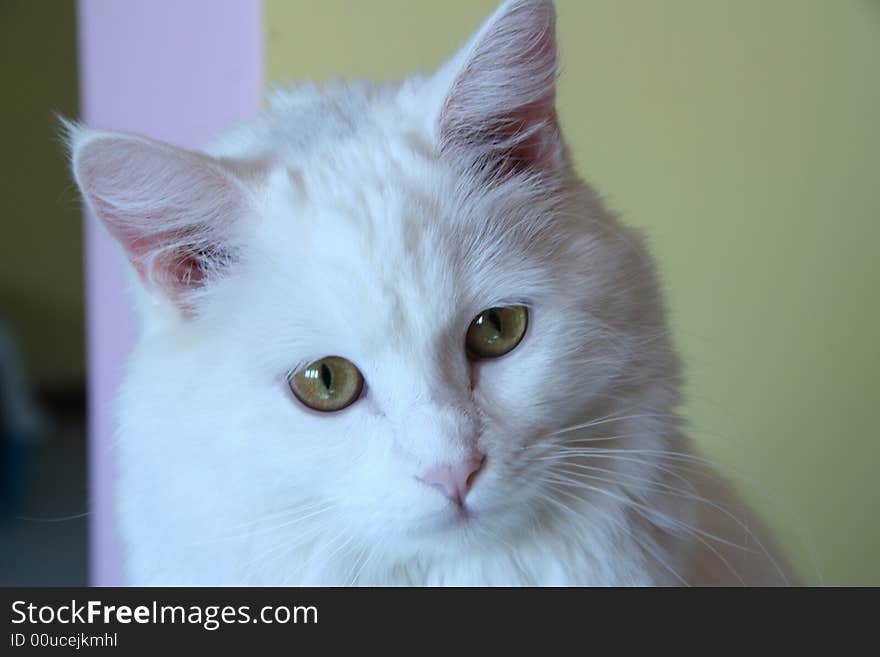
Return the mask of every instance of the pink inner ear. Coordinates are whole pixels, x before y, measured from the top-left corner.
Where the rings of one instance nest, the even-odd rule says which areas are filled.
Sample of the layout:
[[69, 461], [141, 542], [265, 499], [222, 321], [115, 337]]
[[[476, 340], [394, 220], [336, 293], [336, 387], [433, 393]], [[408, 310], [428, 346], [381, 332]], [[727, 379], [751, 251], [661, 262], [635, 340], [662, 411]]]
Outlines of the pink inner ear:
[[553, 95], [548, 99], [524, 106], [507, 116], [503, 116], [484, 130], [476, 133], [474, 141], [477, 145], [489, 143], [494, 144], [488, 163], [493, 173], [500, 174], [533, 170], [548, 170], [554, 166], [558, 152], [559, 138]]
[[554, 166], [562, 152], [555, 107], [556, 41], [555, 36], [555, 11], [550, 0], [522, 0], [511, 3], [494, 16], [478, 36], [463, 67], [452, 85], [440, 115], [441, 147], [470, 150], [489, 164], [493, 171], [545, 170]]
[[112, 236], [122, 245], [144, 284], [158, 289], [178, 305], [184, 306], [187, 293], [204, 286], [209, 273], [228, 263], [230, 250], [228, 244], [232, 224], [244, 211], [244, 198], [240, 184], [220, 164], [210, 158], [157, 142], [125, 136], [96, 137], [74, 150], [74, 166], [79, 184], [93, 208]]

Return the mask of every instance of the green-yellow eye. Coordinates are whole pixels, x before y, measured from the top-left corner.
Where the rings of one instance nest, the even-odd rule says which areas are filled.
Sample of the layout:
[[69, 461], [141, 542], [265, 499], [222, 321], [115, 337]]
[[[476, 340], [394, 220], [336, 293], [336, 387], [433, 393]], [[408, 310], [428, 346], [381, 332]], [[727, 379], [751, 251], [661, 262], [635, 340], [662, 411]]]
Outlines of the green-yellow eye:
[[466, 335], [466, 344], [468, 356], [473, 359], [495, 358], [506, 354], [514, 349], [520, 342], [525, 334], [528, 323], [528, 309], [524, 306], [511, 306], [490, 308], [482, 312], [471, 322]]
[[346, 359], [336, 356], [329, 356], [313, 362], [288, 376], [288, 383], [295, 396], [306, 406], [318, 411], [329, 412], [341, 410], [355, 402], [362, 392], [364, 381], [363, 376], [356, 366]]

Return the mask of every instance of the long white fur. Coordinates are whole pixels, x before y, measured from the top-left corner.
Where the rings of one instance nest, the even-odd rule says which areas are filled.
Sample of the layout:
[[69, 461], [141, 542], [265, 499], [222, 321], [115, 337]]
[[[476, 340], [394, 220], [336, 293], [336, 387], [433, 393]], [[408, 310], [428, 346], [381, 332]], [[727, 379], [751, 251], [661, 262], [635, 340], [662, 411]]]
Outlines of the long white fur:
[[[438, 74], [382, 87], [361, 83], [295, 87], [275, 94], [270, 112], [222, 135], [204, 156], [142, 138], [69, 125], [74, 174], [90, 207], [120, 241], [140, 274], [131, 281], [142, 329], [119, 395], [117, 518], [125, 545], [125, 579], [132, 584], [206, 584], [625, 585], [786, 582], [790, 578], [754, 519], [682, 437], [676, 415], [680, 370], [670, 342], [652, 264], [638, 235], [618, 222], [570, 169], [553, 110], [556, 64], [553, 4], [548, 0], [508, 0]], [[365, 373], [366, 395], [338, 414], [315, 414], [297, 402], [285, 384], [287, 373], [326, 354], [345, 356]], [[486, 307], [521, 303], [530, 306], [529, 332], [515, 351], [498, 360], [469, 363], [462, 339], [470, 320]], [[487, 454], [486, 465], [467, 500], [470, 517], [463, 521], [448, 500], [415, 478], [426, 466], [454, 461], [474, 443]], [[491, 162], [537, 134], [552, 157], [501, 170]], [[203, 268], [200, 277], [175, 276], [174, 260], [195, 255]]]

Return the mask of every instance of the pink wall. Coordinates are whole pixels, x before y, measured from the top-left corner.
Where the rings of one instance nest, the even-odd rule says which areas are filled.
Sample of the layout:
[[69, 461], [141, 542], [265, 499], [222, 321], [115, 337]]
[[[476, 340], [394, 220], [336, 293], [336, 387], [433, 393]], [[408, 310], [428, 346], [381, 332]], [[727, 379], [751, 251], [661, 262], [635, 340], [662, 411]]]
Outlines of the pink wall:
[[[229, 123], [252, 115], [259, 107], [262, 92], [263, 42], [260, 0], [78, 0], [78, 15], [81, 115], [83, 122], [96, 127], [136, 132], [188, 147], [198, 148]], [[122, 288], [121, 256], [95, 220], [87, 218], [85, 226], [89, 372], [90, 504], [90, 579], [93, 586], [120, 585], [120, 561], [112, 514], [113, 476], [112, 440], [113, 425], [112, 405], [124, 358], [133, 341], [134, 329]]]

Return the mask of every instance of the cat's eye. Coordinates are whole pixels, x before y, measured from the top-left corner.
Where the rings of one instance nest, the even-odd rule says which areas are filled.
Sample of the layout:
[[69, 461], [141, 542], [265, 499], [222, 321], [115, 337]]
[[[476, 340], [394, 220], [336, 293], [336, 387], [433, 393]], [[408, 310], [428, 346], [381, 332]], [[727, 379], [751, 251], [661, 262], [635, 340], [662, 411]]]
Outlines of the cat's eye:
[[524, 306], [511, 306], [507, 307], [493, 307], [482, 312], [471, 322], [466, 335], [466, 345], [468, 356], [473, 359], [495, 358], [506, 354], [514, 349], [520, 342], [525, 334], [528, 323], [528, 309]]
[[353, 403], [360, 397], [365, 380], [358, 368], [348, 360], [337, 356], [328, 356], [315, 361], [289, 375], [288, 382], [291, 390], [298, 400], [311, 409], [324, 412], [340, 411]]

